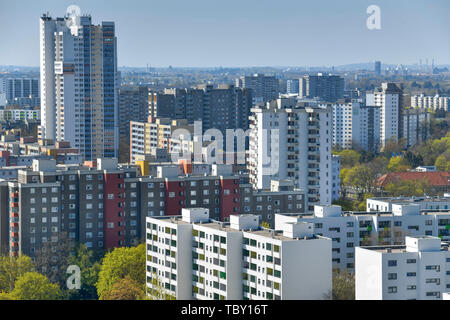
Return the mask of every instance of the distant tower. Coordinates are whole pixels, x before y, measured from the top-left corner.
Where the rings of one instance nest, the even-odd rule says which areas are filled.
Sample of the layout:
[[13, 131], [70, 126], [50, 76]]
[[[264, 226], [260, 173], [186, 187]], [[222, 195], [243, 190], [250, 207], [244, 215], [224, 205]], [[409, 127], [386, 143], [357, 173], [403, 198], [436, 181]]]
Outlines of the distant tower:
[[379, 61], [375, 61], [375, 72], [377, 75], [381, 75], [381, 62]]

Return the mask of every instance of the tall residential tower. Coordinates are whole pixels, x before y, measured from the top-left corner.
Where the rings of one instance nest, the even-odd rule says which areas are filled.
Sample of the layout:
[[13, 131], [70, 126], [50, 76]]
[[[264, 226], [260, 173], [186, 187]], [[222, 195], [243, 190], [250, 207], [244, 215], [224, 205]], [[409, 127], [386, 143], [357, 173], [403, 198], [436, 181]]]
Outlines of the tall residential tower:
[[117, 42], [114, 22], [104, 22], [100, 25], [93, 25], [90, 15], [75, 15], [52, 19], [47, 13], [40, 18], [40, 47], [41, 103], [41, 137], [58, 141], [65, 140], [70, 142], [72, 146], [77, 147], [87, 160], [103, 157], [117, 157], [118, 141], [118, 109]]

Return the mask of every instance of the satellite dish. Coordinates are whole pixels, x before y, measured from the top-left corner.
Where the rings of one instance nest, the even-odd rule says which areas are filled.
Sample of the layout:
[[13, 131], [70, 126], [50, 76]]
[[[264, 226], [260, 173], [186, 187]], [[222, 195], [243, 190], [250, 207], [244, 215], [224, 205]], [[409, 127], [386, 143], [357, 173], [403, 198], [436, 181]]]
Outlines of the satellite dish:
[[77, 16], [80, 16], [81, 14], [81, 10], [79, 6], [75, 5], [71, 5], [67, 8], [66, 13], [69, 17]]

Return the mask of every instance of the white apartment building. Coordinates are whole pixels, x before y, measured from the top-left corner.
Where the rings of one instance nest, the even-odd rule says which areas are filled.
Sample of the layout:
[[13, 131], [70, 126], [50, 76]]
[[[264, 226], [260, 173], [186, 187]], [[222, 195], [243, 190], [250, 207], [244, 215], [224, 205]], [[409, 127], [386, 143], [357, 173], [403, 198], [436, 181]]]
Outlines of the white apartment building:
[[336, 102], [337, 103], [320, 104], [321, 107], [330, 106], [332, 113], [332, 145], [346, 149], [350, 149], [356, 147], [360, 147], [365, 150], [372, 150], [377, 151], [380, 143], [380, 108], [375, 106], [366, 106], [357, 100], [343, 99]]
[[331, 184], [331, 112], [330, 108], [318, 107], [312, 107], [305, 103], [298, 103], [295, 98], [280, 98], [269, 102], [264, 106], [252, 108], [250, 131], [250, 144], [249, 161], [250, 181], [256, 189], [269, 189], [272, 179], [281, 180], [286, 179], [294, 181], [295, 187], [305, 190], [307, 211], [313, 211], [313, 204], [330, 204], [332, 195]]
[[147, 293], [151, 292], [156, 278], [166, 291], [180, 300], [192, 299], [207, 300], [213, 299], [222, 300], [234, 299], [239, 300], [322, 299], [331, 289], [331, 240], [326, 238], [315, 236], [312, 231], [312, 225], [304, 223], [286, 223], [282, 232], [261, 228], [258, 217], [254, 215], [232, 215], [229, 223], [217, 222], [209, 218], [208, 208], [182, 209], [182, 216], [147, 217]]
[[414, 204], [419, 206], [420, 210], [445, 210], [450, 209], [450, 197], [445, 195], [442, 197], [383, 197], [369, 198], [366, 202], [366, 210], [370, 212], [371, 211], [393, 211], [393, 204], [404, 205]]
[[441, 96], [437, 95], [433, 96], [426, 96], [423, 94], [419, 94], [421, 95], [415, 95], [411, 96], [411, 107], [414, 108], [419, 107], [417, 108], [439, 110], [450, 111], [450, 97], [446, 96]]
[[441, 300], [444, 293], [450, 290], [450, 254], [448, 243], [442, 243], [440, 238], [425, 236], [405, 237], [405, 245], [399, 246], [387, 246], [359, 247], [355, 249], [355, 296], [357, 300]]
[[2, 109], [4, 110], [0, 110], [0, 121], [15, 120], [17, 121], [22, 120], [40, 120], [40, 110], [36, 110], [16, 109]]
[[332, 172], [331, 170], [332, 178], [331, 184], [332, 188], [332, 201], [336, 200], [340, 198], [340, 166], [341, 156], [336, 155], [332, 155]]
[[53, 19], [45, 13], [40, 19], [40, 53], [41, 109], [41, 126], [40, 131], [43, 138], [59, 141], [70, 141], [71, 146], [78, 148], [87, 160], [106, 157], [117, 157], [118, 143], [118, 91], [119, 85], [117, 69], [117, 39], [115, 35], [115, 27], [113, 22], [104, 22], [100, 25], [93, 25], [90, 15], [75, 15]]
[[361, 136], [361, 130], [360, 119], [361, 115], [360, 108], [360, 103], [356, 101], [351, 102], [349, 101], [339, 101], [336, 103], [330, 104], [332, 111], [332, 145], [336, 145], [346, 149], [352, 148], [354, 143], [360, 144]]
[[313, 215], [307, 214], [275, 214], [275, 230], [282, 230], [283, 223], [290, 222], [305, 222], [314, 224], [314, 233], [332, 239], [332, 258], [333, 268], [354, 272], [354, 248], [363, 245], [403, 245], [404, 236], [426, 235], [439, 237], [446, 241], [450, 241], [450, 211], [420, 211], [420, 207], [416, 205], [399, 205], [392, 206], [392, 211], [382, 212], [341, 212], [341, 206], [315, 206], [315, 211]]
[[402, 91], [393, 83], [382, 83], [382, 87], [377, 89], [371, 93], [366, 93], [366, 106], [380, 106], [380, 146], [384, 146], [387, 141], [393, 137], [396, 141], [399, 137], [399, 120], [402, 97]]

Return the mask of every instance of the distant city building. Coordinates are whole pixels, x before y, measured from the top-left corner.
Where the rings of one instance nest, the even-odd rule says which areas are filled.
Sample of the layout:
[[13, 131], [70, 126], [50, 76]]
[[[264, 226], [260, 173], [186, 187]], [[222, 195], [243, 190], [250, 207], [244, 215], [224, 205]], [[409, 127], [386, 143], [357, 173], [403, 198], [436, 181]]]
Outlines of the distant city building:
[[249, 159], [248, 165], [250, 173], [250, 181], [256, 189], [269, 189], [271, 179], [286, 179], [293, 180], [296, 188], [304, 190], [307, 198], [305, 204], [308, 211], [313, 211], [313, 204], [331, 204], [331, 120], [331, 112], [330, 108], [312, 107], [305, 103], [297, 103], [296, 98], [280, 98], [266, 103], [266, 105], [252, 108]]
[[151, 91], [149, 93], [149, 116], [162, 118], [181, 119], [187, 119], [190, 125], [197, 121], [201, 121], [203, 132], [209, 129], [214, 128], [218, 129], [225, 135], [227, 129], [240, 129], [247, 130], [249, 126], [248, 120], [250, 109], [252, 105], [252, 90], [239, 88], [232, 85], [222, 85], [216, 88], [212, 85], [203, 85], [195, 88], [183, 89], [165, 89], [162, 93]]
[[148, 118], [148, 110], [149, 112], [148, 103], [148, 87], [121, 87], [119, 91], [119, 135], [125, 138], [129, 138], [130, 130], [130, 121], [138, 121], [145, 122]]
[[312, 98], [317, 97], [324, 101], [329, 102], [334, 102], [344, 97], [344, 78], [334, 75], [324, 75], [320, 73], [316, 75], [308, 75], [303, 77], [299, 79], [299, 96], [303, 98]]
[[299, 94], [299, 79], [293, 79], [291, 80], [287, 80], [287, 94]]
[[375, 61], [375, 72], [377, 75], [381, 75], [381, 62], [379, 61]]
[[232, 216], [229, 223], [222, 223], [211, 220], [207, 209], [183, 209], [182, 216], [172, 217], [147, 217], [147, 254], [146, 265], [147, 291], [150, 295], [155, 290], [154, 283], [159, 282], [166, 291], [180, 300], [196, 299], [201, 300], [260, 300], [321, 299], [331, 291], [331, 239], [314, 235], [311, 224], [301, 223], [286, 224], [282, 231], [278, 231], [261, 228], [258, 217], [254, 215], [238, 215]]
[[411, 107], [414, 108], [418, 108], [438, 110], [443, 110], [447, 112], [450, 111], [450, 97], [446, 96], [434, 95], [436, 96], [426, 96], [422, 94], [420, 95], [415, 95], [411, 96]]
[[332, 112], [332, 145], [345, 149], [358, 148], [365, 150], [378, 151], [380, 140], [379, 136], [380, 132], [380, 118], [379, 107], [367, 106], [357, 100], [343, 99], [334, 103], [318, 104], [323, 107], [327, 106], [331, 108]]
[[8, 104], [12, 104], [16, 98], [40, 98], [40, 92], [39, 79], [31, 78], [0, 78], [0, 93], [5, 93]]
[[402, 90], [397, 87], [394, 83], [382, 83], [381, 88], [377, 88], [375, 91], [366, 93], [366, 106], [375, 106], [380, 107], [380, 147], [384, 147], [388, 140], [393, 139], [396, 141], [399, 139], [399, 124], [403, 95]]
[[[193, 125], [189, 125], [186, 119], [173, 120], [165, 118], [155, 118], [149, 117], [148, 122], [140, 122], [130, 121], [130, 162], [135, 163], [139, 160], [145, 160], [145, 155], [150, 155], [156, 149], [166, 149], [168, 154], [175, 153], [179, 153], [184, 150], [192, 152], [192, 145], [194, 130]], [[178, 137], [173, 136], [174, 131], [178, 129], [185, 129], [190, 134], [185, 137], [178, 136]]]
[[430, 113], [425, 110], [406, 109], [402, 110], [400, 115], [399, 130], [399, 137], [405, 139], [405, 147], [408, 148], [420, 143], [426, 140], [430, 135]]
[[450, 257], [449, 244], [436, 237], [419, 235], [405, 238], [405, 245], [393, 246], [381, 246], [361, 247], [355, 248], [355, 300], [442, 300], [444, 294], [450, 290], [450, 281], [448, 275], [450, 271], [449, 263]]
[[252, 105], [259, 103], [264, 103], [270, 100], [278, 98], [279, 92], [279, 86], [278, 79], [274, 76], [269, 76], [262, 74], [255, 74], [251, 76], [242, 76], [236, 80], [236, 87], [244, 88], [252, 90]]
[[40, 19], [40, 41], [41, 57], [40, 61], [41, 85], [41, 129], [40, 133], [42, 138], [56, 140], [67, 140], [83, 154], [87, 160], [106, 157], [117, 157], [118, 143], [118, 106], [117, 43], [114, 22], [104, 22], [100, 25], [93, 25], [90, 15], [76, 15], [53, 19], [49, 16], [44, 14]]

